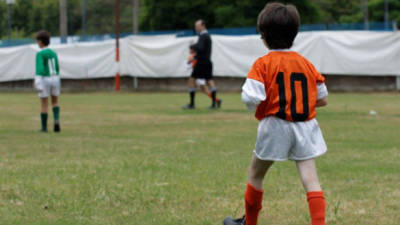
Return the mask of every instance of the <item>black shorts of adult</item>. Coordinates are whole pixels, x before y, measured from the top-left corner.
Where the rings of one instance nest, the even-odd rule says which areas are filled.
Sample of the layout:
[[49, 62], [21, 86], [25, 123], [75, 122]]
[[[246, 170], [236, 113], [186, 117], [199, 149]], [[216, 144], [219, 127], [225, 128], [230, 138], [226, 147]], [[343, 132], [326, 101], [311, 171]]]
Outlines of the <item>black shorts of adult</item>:
[[213, 79], [213, 75], [212, 74], [213, 70], [213, 66], [211, 61], [209, 60], [198, 60], [194, 68], [193, 69], [191, 76], [192, 77], [196, 79], [204, 79], [209, 80]]

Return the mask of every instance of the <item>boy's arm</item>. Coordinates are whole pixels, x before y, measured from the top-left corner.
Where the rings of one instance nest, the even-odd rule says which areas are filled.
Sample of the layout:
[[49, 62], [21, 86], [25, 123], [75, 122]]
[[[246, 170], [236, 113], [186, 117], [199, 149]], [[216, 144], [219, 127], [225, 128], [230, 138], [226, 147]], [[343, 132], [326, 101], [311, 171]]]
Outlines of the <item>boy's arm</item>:
[[251, 79], [252, 78], [247, 78], [242, 88], [242, 93], [241, 95], [242, 101], [248, 108], [250, 110], [254, 111], [260, 103], [266, 99], [266, 96], [265, 87], [263, 83], [257, 80]]
[[36, 72], [34, 80], [34, 87], [37, 91], [41, 91], [42, 90], [42, 86], [40, 76], [41, 74], [42, 76], [44, 68], [43, 63], [43, 59], [41, 55], [39, 54], [37, 54], [36, 57]]
[[59, 66], [58, 55], [56, 55], [56, 63], [55, 61], [56, 66], [55, 64], [56, 68], [57, 75], [59, 75], [60, 70], [59, 72]]
[[328, 104], [327, 99], [328, 95], [328, 91], [326, 86], [325, 83], [325, 79], [320, 72], [318, 72], [314, 65], [309, 61], [305, 58], [304, 57], [307, 67], [313, 72], [316, 77], [317, 87], [317, 100], [316, 107], [322, 107], [327, 105]]
[[318, 83], [317, 86], [317, 91], [318, 91], [316, 107], [322, 107], [327, 105], [328, 104], [327, 99], [328, 95], [328, 91], [326, 86], [325, 83]]
[[266, 91], [264, 83], [264, 79], [263, 77], [265, 73], [265, 67], [263, 63], [261, 58], [259, 58], [253, 65], [250, 70], [248, 74], [247, 78], [242, 88], [242, 92], [241, 96], [242, 98], [242, 102], [245, 103], [249, 110], [250, 110], [254, 111], [257, 107], [262, 101], [266, 100]]
[[42, 55], [38, 53], [36, 56], [36, 75], [43, 75], [44, 73], [44, 66], [43, 59]]

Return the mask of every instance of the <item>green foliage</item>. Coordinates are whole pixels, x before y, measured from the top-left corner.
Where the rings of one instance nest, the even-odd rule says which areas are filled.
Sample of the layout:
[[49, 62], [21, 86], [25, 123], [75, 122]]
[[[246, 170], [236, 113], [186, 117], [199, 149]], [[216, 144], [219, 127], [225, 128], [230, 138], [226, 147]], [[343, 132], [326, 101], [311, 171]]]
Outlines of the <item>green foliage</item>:
[[[318, 3], [320, 10], [322, 14], [322, 23], [346, 23], [363, 22], [363, 14], [360, 0], [323, 0]], [[369, 21], [374, 22], [384, 22], [384, 0], [368, 0]], [[389, 4], [389, 19], [390, 21], [394, 20], [400, 23], [400, 1], [396, 0], [388, 0]]]
[[358, 22], [362, 21], [363, 16], [361, 8], [361, 0], [324, 0], [319, 3], [323, 16], [322, 23], [339, 23]]
[[[59, 35], [59, 1], [53, 0], [17, 0], [16, 4], [12, 6], [12, 26], [13, 34], [17, 33], [21, 35], [20, 37], [33, 37], [38, 30], [45, 29], [49, 31], [53, 35]], [[94, 34], [111, 33], [115, 31], [114, 24], [114, 1], [90, 0], [86, 0], [87, 18], [87, 34]], [[82, 33], [81, 29], [82, 13], [82, 0], [68, 0], [68, 33], [71, 35]], [[130, 0], [121, 0], [121, 25], [122, 31], [129, 32], [131, 31], [132, 16]], [[4, 1], [0, 0], [0, 37], [5, 37], [7, 34], [7, 6]]]
[[[205, 19], [209, 27], [215, 28], [230, 27], [242, 27], [255, 26], [258, 14], [269, 0], [179, 0], [172, 1], [166, 0], [141, 0], [139, 23], [141, 31], [157, 30], [192, 29], [194, 21], [199, 18]], [[36, 32], [41, 29], [49, 30], [52, 35], [59, 35], [59, 0], [17, 0], [16, 4], [12, 6], [12, 35], [20, 37], [33, 37]], [[282, 0], [281, 2], [294, 4], [299, 10], [303, 24], [324, 23], [338, 23], [363, 22], [363, 17], [360, 0], [312, 0], [308, 1], [298, 0]], [[111, 33], [115, 32], [114, 17], [114, 0], [86, 0], [86, 34], [98, 34]], [[73, 35], [82, 33], [82, 0], [68, 0], [68, 34]], [[132, 32], [132, 0], [120, 0], [121, 4], [120, 28], [121, 32]], [[384, 0], [369, 0], [368, 4], [370, 21], [382, 22], [384, 18]], [[7, 6], [4, 0], [0, 0], [0, 37], [7, 37]], [[390, 16], [390, 21], [394, 20], [400, 23], [400, 0], [389, 0]]]
[[[368, 4], [370, 19], [370, 20], [375, 21], [384, 21], [384, 1], [386, 0], [370, 0]], [[400, 1], [398, 0], [389, 0], [389, 21], [396, 21], [400, 24]]]
[[0, 37], [7, 34], [7, 7], [5, 3], [1, 1], [0, 2]]
[[[202, 0], [194, 1], [178, 0], [173, 2], [165, 0], [143, 0], [141, 5], [144, 5], [146, 13], [141, 19], [141, 30], [156, 30], [179, 29], [191, 29], [195, 20], [201, 18], [205, 18], [209, 27], [238, 27], [255, 26], [258, 14], [268, 1], [262, 0]], [[320, 18], [320, 14], [318, 6], [310, 1], [293, 0], [282, 2], [295, 4], [299, 8], [303, 23], [312, 23], [317, 22]], [[175, 12], [173, 13], [166, 13], [164, 12]]]

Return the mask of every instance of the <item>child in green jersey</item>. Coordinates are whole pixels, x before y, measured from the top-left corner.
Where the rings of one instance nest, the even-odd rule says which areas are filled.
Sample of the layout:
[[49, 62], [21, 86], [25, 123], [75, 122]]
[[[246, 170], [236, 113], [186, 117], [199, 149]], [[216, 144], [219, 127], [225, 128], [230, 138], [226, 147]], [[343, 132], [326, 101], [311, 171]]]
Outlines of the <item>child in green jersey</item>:
[[35, 89], [38, 91], [41, 102], [41, 122], [42, 126], [41, 131], [43, 132], [47, 132], [48, 102], [48, 97], [52, 96], [51, 97], [51, 101], [53, 109], [54, 123], [54, 132], [60, 132], [60, 124], [59, 120], [60, 108], [58, 105], [58, 97], [60, 94], [61, 84], [59, 74], [59, 67], [57, 55], [54, 51], [48, 48], [48, 46], [50, 43], [50, 36], [49, 32], [43, 30], [38, 32], [36, 37], [37, 43], [40, 49], [36, 56], [36, 74], [34, 84]]

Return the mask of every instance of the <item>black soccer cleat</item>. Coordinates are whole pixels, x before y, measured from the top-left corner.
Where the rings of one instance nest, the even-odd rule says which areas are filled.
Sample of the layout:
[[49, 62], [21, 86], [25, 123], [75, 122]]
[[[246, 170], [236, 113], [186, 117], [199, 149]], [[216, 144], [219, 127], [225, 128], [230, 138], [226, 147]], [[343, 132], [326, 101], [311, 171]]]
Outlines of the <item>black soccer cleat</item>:
[[216, 107], [219, 108], [221, 108], [222, 100], [219, 99], [216, 103]]
[[58, 132], [57, 133], [61, 131], [60, 126], [58, 123], [56, 124], [54, 124], [54, 132]]
[[186, 105], [183, 107], [184, 110], [195, 109], [195, 106], [190, 104]]
[[219, 100], [217, 101], [210, 106], [209, 109], [219, 109], [221, 106], [222, 102], [223, 101]]
[[235, 219], [231, 217], [228, 217], [224, 219], [223, 224], [224, 225], [244, 225], [246, 224], [245, 217], [244, 215], [242, 218]]
[[39, 132], [43, 133], [47, 133], [47, 129], [40, 129]]

